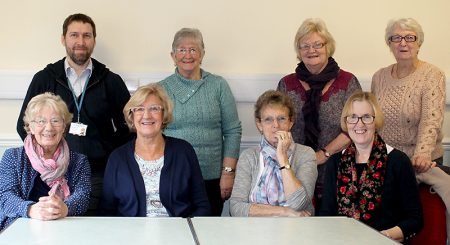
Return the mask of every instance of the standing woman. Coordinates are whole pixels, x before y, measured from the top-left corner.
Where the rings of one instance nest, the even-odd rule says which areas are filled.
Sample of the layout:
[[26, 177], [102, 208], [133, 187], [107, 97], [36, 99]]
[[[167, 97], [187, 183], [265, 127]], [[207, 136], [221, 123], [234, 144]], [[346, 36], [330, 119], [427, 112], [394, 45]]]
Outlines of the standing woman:
[[205, 53], [202, 35], [198, 29], [184, 28], [176, 32], [172, 45], [171, 56], [176, 66], [175, 73], [160, 82], [174, 103], [174, 121], [164, 129], [164, 133], [169, 136], [185, 139], [192, 144], [198, 157], [208, 196], [212, 209], [212, 216], [221, 216], [224, 201], [230, 197], [234, 181], [235, 170], [240, 147], [241, 133], [241, 124], [238, 117], [235, 101], [227, 82], [221, 77], [210, 73], [200, 68]]
[[287, 93], [294, 102], [296, 113], [296, 119], [291, 131], [295, 143], [307, 145], [315, 149], [319, 173], [315, 192], [316, 202], [320, 201], [325, 168], [323, 164], [331, 155], [341, 150], [351, 142], [348, 136], [342, 132], [339, 124], [341, 112], [346, 100], [355, 92], [361, 90], [361, 86], [354, 75], [341, 69], [332, 57], [335, 50], [335, 42], [322, 19], [306, 19], [299, 28], [295, 37], [295, 50], [300, 61], [294, 73], [288, 75], [282, 78], [278, 85], [278, 90]]
[[385, 40], [397, 62], [377, 71], [372, 78], [372, 91], [376, 96], [385, 115], [386, 119], [385, 127], [380, 130], [380, 134], [388, 143], [406, 153], [411, 160], [416, 172], [418, 180], [432, 186], [435, 191], [441, 196], [447, 208], [447, 233], [450, 237], [450, 213], [450, 176], [434, 165], [436, 164], [443, 165], [442, 129], [445, 107], [445, 74], [437, 67], [418, 58], [418, 54], [424, 39], [424, 33], [419, 23], [411, 18], [404, 18], [390, 21], [386, 27]]

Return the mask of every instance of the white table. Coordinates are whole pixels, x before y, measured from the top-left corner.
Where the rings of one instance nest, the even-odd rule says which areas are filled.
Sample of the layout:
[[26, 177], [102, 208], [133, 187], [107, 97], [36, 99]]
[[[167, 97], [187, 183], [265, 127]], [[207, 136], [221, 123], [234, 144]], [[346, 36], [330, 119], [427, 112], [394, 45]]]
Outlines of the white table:
[[[197, 217], [190, 220], [179, 218], [147, 218], [70, 217], [59, 220], [51, 221], [43, 221], [21, 218], [17, 219], [14, 223], [0, 234], [0, 245], [9, 244], [20, 245], [24, 244], [67, 245], [87, 245], [91, 244], [98, 245], [112, 245], [167, 244], [172, 245], [195, 244], [194, 234], [201, 245], [207, 245], [211, 244], [218, 245], [250, 245], [317, 244], [341, 244], [345, 245], [360, 244], [372, 245], [398, 244], [385, 237], [375, 230], [353, 219], [342, 217], [279, 218], [249, 218], [227, 217]], [[196, 232], [192, 235], [191, 228]]]
[[60, 220], [48, 221], [42, 221], [31, 219], [19, 218], [9, 227], [0, 234], [0, 244], [16, 245], [29, 244], [38, 245], [42, 244], [49, 245], [87, 245], [91, 244], [98, 245], [112, 245], [116, 244], [125, 245], [152, 244], [195, 244], [193, 237], [186, 219], [178, 218], [121, 218], [99, 217], [68, 217]]
[[342, 217], [320, 217], [298, 218], [251, 218], [223, 217], [219, 218], [197, 217], [192, 219], [196, 234], [201, 245], [207, 245], [211, 244], [218, 245], [255, 245], [268, 244], [272, 245], [291, 244], [325, 244], [342, 245], [363, 244], [367, 245], [398, 244], [384, 236], [377, 231], [353, 219]]

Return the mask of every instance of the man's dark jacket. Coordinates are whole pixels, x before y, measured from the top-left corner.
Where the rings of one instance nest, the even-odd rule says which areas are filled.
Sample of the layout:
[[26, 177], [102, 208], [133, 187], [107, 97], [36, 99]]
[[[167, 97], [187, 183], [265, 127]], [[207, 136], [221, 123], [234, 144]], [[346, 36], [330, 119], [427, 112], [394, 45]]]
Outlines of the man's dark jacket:
[[[71, 150], [77, 152], [87, 155], [93, 172], [104, 170], [109, 154], [117, 147], [125, 143], [129, 140], [129, 131], [124, 118], [122, 111], [130, 96], [129, 92], [124, 82], [120, 76], [112, 72], [103, 64], [92, 58], [93, 70], [86, 89], [80, 116], [80, 122], [87, 125], [86, 137], [78, 136], [67, 133], [65, 137]], [[70, 112], [73, 113], [73, 122], [77, 122], [77, 110], [72, 93], [69, 87], [68, 82], [64, 68], [64, 58], [56, 63], [47, 65], [47, 67], [35, 74], [31, 82], [24, 100], [17, 123], [17, 131], [23, 140], [26, 136], [26, 132], [24, 126], [23, 118], [27, 105], [32, 98], [37, 95], [46, 92], [51, 92], [60, 96], [67, 104]], [[81, 94], [78, 98], [78, 104], [81, 98]]]

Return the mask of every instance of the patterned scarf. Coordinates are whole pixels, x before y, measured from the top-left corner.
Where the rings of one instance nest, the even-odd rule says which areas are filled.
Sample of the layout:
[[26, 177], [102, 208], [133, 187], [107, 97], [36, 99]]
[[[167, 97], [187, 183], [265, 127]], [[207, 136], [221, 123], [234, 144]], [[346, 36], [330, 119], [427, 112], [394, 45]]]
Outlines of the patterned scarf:
[[359, 180], [357, 182], [356, 159], [355, 161], [356, 149], [354, 143], [347, 147], [341, 158], [341, 163], [338, 169], [337, 184], [337, 192], [338, 214], [345, 215], [369, 224], [372, 218], [373, 213], [379, 208], [382, 197], [384, 179], [386, 168], [386, 164], [388, 156], [385, 142], [375, 133], [372, 149], [368, 162], [367, 169], [363, 171]]
[[[250, 199], [253, 203], [266, 204], [277, 206], [285, 206], [286, 200], [284, 194], [284, 189], [282, 179], [281, 170], [279, 170], [279, 166], [276, 154], [276, 148], [269, 144], [263, 136], [260, 143], [260, 152], [262, 153], [264, 162], [264, 168], [260, 178], [257, 182], [257, 184], [250, 195]], [[288, 157], [290, 158], [293, 153], [294, 147], [294, 143], [292, 143], [288, 151]]]
[[25, 151], [30, 161], [33, 168], [34, 169], [41, 174], [41, 179], [51, 188], [48, 194], [51, 195], [59, 195], [63, 200], [70, 195], [70, 191], [67, 182], [66, 178], [64, 176], [67, 171], [69, 163], [69, 149], [67, 143], [64, 138], [62, 138], [57, 148], [57, 149], [53, 155], [52, 159], [44, 159], [44, 151], [42, 147], [38, 144], [33, 136], [30, 134], [24, 139], [24, 145]]
[[320, 103], [322, 95], [322, 91], [326, 84], [331, 80], [335, 79], [338, 74], [340, 69], [338, 65], [332, 57], [328, 57], [328, 62], [325, 68], [318, 74], [311, 74], [303, 62], [299, 63], [296, 69], [296, 74], [298, 79], [305, 82], [310, 86], [310, 90], [306, 91], [306, 100], [302, 110], [304, 116], [305, 126], [304, 131], [306, 139], [305, 140], [305, 145], [309, 146], [316, 150], [318, 149], [318, 138], [321, 131], [319, 124], [319, 115]]

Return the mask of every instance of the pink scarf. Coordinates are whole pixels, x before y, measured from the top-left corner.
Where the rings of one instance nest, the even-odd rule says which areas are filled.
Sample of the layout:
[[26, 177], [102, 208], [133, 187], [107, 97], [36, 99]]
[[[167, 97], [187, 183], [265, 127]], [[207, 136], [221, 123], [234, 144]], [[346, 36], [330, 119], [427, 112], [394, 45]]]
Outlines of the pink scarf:
[[24, 139], [24, 145], [25, 151], [30, 161], [33, 168], [34, 169], [41, 174], [41, 179], [51, 188], [49, 192], [49, 196], [54, 195], [58, 195], [63, 199], [67, 198], [70, 194], [70, 191], [67, 182], [66, 178], [64, 176], [67, 171], [69, 163], [69, 149], [67, 143], [64, 138], [62, 138], [54, 154], [53, 155], [52, 159], [44, 159], [44, 153], [43, 148], [38, 144], [33, 136], [30, 134]]

